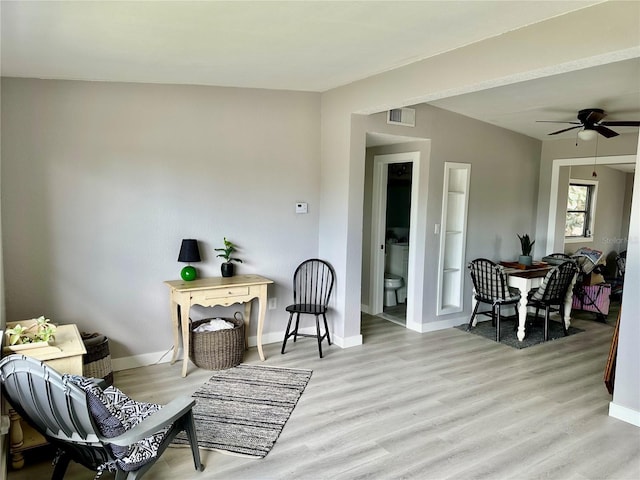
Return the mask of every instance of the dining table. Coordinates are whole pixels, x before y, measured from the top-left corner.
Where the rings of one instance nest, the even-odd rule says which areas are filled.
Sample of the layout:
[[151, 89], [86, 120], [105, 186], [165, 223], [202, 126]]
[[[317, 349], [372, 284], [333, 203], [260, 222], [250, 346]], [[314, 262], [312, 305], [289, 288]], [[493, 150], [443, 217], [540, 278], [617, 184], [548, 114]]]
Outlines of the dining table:
[[[519, 341], [523, 341], [525, 337], [525, 329], [527, 314], [527, 297], [530, 290], [539, 287], [547, 274], [554, 266], [544, 262], [535, 262], [530, 266], [525, 267], [517, 262], [509, 262], [503, 261], [499, 263], [504, 267], [504, 271], [507, 276], [508, 286], [520, 289], [521, 298], [518, 304], [518, 326], [517, 337]], [[571, 319], [570, 317], [572, 305], [573, 293], [573, 288], [577, 277], [574, 277], [567, 291], [563, 306], [564, 310], [564, 319], [565, 329], [569, 328]]]

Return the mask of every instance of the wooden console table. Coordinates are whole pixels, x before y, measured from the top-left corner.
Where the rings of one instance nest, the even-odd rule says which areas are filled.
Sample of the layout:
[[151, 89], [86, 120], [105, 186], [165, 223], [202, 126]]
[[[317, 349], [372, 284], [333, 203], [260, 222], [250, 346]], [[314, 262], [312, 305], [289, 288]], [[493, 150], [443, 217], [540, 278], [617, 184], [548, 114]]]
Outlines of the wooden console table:
[[[10, 347], [3, 348], [3, 355], [18, 353], [43, 361], [60, 373], [83, 375], [83, 355], [87, 352], [76, 325], [69, 325], [58, 325], [54, 342], [49, 346], [24, 350], [13, 352]], [[24, 457], [22, 451], [47, 444], [46, 439], [25, 422], [21, 418], [11, 407], [9, 411], [10, 425], [10, 443], [11, 465], [15, 470], [24, 467]], [[15, 323], [28, 324], [29, 320], [20, 322], [11, 322], [8, 327]]]
[[[170, 300], [174, 345], [171, 364], [175, 363], [181, 342], [183, 355], [182, 377], [186, 377], [189, 359], [190, 333], [190, 310], [192, 305], [199, 305], [207, 307], [220, 305], [227, 306], [237, 303], [244, 303], [245, 341], [248, 334], [252, 300], [257, 298], [259, 307], [257, 330], [257, 349], [260, 357], [264, 362], [265, 358], [262, 347], [262, 333], [266, 311], [267, 301], [267, 286], [273, 281], [258, 275], [249, 274], [230, 277], [221, 277], [203, 278], [192, 281], [173, 280], [163, 282], [170, 287]], [[182, 334], [182, 342], [179, 341]]]

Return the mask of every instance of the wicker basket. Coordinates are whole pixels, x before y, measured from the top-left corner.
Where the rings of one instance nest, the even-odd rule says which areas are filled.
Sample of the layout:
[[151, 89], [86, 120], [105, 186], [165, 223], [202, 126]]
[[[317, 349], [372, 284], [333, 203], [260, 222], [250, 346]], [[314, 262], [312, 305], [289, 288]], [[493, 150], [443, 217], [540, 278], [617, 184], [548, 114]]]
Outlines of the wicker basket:
[[236, 326], [232, 329], [226, 329], [208, 332], [194, 332], [193, 330], [203, 323], [210, 322], [210, 318], [192, 322], [191, 327], [190, 358], [196, 366], [211, 370], [219, 370], [233, 367], [241, 363], [243, 360], [245, 345], [244, 321], [240, 313], [237, 311], [233, 318], [223, 318]]
[[107, 385], [113, 385], [113, 372], [111, 364], [111, 359], [108, 340], [107, 336], [97, 333], [86, 333], [82, 332], [81, 336], [87, 352], [83, 357], [83, 375], [87, 377], [99, 378], [104, 379]]

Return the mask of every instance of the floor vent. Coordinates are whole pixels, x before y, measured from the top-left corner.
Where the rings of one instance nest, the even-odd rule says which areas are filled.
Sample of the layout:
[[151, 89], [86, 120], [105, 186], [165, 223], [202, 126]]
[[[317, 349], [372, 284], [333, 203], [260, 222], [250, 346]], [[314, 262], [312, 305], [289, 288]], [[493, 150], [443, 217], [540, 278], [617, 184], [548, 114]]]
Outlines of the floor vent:
[[398, 109], [392, 109], [388, 111], [387, 122], [388, 124], [415, 127], [415, 109], [407, 108], [400, 108]]

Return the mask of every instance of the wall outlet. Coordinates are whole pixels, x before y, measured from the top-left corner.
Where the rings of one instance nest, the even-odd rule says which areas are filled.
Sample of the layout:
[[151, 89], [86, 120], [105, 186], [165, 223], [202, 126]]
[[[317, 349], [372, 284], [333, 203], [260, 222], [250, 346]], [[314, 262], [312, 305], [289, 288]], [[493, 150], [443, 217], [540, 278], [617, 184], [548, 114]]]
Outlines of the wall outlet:
[[273, 297], [268, 299], [268, 308], [269, 310], [273, 310], [277, 308], [277, 298], [275, 297]]

